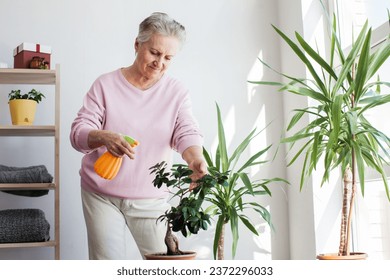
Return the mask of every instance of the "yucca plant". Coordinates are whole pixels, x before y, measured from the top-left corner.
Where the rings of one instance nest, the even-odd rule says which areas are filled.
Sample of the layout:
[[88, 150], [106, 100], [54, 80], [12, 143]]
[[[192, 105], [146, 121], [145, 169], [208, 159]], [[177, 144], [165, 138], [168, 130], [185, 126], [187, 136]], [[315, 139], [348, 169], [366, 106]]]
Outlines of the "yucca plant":
[[[365, 184], [365, 167], [371, 168], [381, 175], [388, 199], [390, 199], [387, 177], [383, 167], [389, 164], [389, 155], [390, 141], [388, 136], [374, 127], [365, 117], [366, 113], [380, 105], [390, 102], [390, 94], [385, 95], [380, 92], [381, 86], [388, 89], [390, 83], [383, 81], [376, 77], [378, 70], [389, 57], [390, 49], [389, 37], [376, 52], [371, 52], [371, 28], [365, 23], [349, 51], [345, 52], [341, 47], [339, 37], [336, 32], [337, 19], [334, 15], [331, 25], [330, 50], [328, 61], [306, 42], [300, 34], [295, 32], [296, 42], [276, 27], [272, 26], [310, 72], [312, 78], [293, 77], [279, 72], [288, 82], [278, 82], [258, 81], [253, 83], [278, 86], [281, 92], [288, 92], [308, 98], [310, 106], [305, 108], [297, 108], [286, 129], [290, 131], [298, 125], [303, 116], [309, 116], [309, 123], [290, 135], [282, 139], [282, 143], [301, 145], [294, 153], [287, 165], [292, 165], [299, 158], [303, 158], [303, 163], [301, 171], [300, 190], [305, 182], [321, 162], [324, 168], [321, 186], [328, 181], [332, 170], [338, 167], [344, 175], [343, 204], [342, 209], [340, 235], [339, 256], [348, 256], [353, 254], [349, 248], [352, 216], [357, 182], [360, 183], [361, 192], [364, 196]], [[273, 70], [268, 64], [260, 60], [267, 67]]]
[[232, 238], [232, 257], [234, 258], [236, 253], [239, 237], [239, 226], [240, 220], [253, 234], [258, 235], [256, 228], [247, 216], [249, 210], [255, 211], [257, 213], [273, 228], [269, 211], [259, 203], [259, 196], [271, 196], [271, 192], [269, 185], [273, 182], [278, 182], [289, 183], [285, 180], [280, 178], [264, 179], [254, 179], [250, 177], [249, 172], [250, 167], [259, 166], [267, 163], [267, 160], [261, 160], [261, 157], [267, 153], [272, 145], [259, 150], [248, 158], [244, 159], [244, 154], [252, 140], [260, 133], [257, 129], [252, 130], [244, 140], [238, 145], [230, 156], [227, 148], [223, 123], [220, 110], [217, 103], [218, 139], [218, 145], [213, 160], [211, 154], [204, 148], [203, 153], [209, 167], [210, 174], [216, 173], [229, 174], [225, 184], [217, 184], [209, 190], [205, 198], [212, 205], [205, 211], [217, 218], [213, 249], [214, 259], [224, 260], [225, 226], [230, 223]]

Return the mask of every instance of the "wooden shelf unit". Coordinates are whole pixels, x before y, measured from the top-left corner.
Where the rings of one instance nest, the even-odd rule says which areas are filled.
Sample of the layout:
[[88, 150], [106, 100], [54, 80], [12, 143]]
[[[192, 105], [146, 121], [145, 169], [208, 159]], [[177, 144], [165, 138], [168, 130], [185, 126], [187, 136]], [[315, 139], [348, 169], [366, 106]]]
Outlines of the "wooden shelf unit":
[[30, 84], [55, 85], [55, 118], [54, 125], [48, 125], [16, 126], [12, 125], [8, 126], [0, 126], [0, 137], [54, 137], [55, 141], [54, 148], [54, 181], [50, 183], [18, 184], [0, 184], [0, 190], [47, 190], [54, 191], [54, 236], [49, 241], [45, 242], [0, 243], [0, 248], [20, 248], [43, 247], [53, 247], [55, 259], [60, 259], [60, 174], [59, 169], [60, 145], [60, 67], [57, 63], [55, 70], [27, 69], [0, 69], [0, 84]]
[[52, 85], [56, 84], [59, 71], [58, 64], [55, 70], [31, 69], [0, 69], [0, 84], [43, 84]]
[[55, 136], [56, 128], [55, 126], [0, 126], [0, 136]]

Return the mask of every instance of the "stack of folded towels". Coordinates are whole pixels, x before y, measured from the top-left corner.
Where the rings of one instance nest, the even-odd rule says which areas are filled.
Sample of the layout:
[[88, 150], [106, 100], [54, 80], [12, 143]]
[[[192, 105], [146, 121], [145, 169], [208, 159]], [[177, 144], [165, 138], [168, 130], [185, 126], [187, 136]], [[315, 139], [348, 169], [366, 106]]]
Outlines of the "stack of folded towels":
[[50, 238], [49, 232], [50, 228], [50, 225], [46, 219], [43, 211], [39, 209], [8, 209], [6, 210], [0, 210], [0, 243], [30, 242], [41, 242], [48, 241]]
[[[0, 210], [0, 243], [31, 242], [42, 242], [50, 240], [49, 232], [50, 228], [50, 225], [46, 219], [43, 211], [39, 209], [12, 209]], [[44, 165], [40, 165], [25, 167], [13, 167], [2, 165], [0, 165], [0, 184], [18, 184], [41, 183], [51, 183], [53, 180], [53, 176], [49, 174], [45, 166]], [[2, 191], [12, 194], [33, 197], [41, 196], [47, 194], [49, 190], [4, 190]]]
[[[0, 184], [21, 183], [51, 183], [53, 180], [53, 176], [49, 173], [44, 165], [40, 165], [25, 167], [13, 167], [2, 165], [0, 163]], [[47, 194], [48, 190], [15, 190], [10, 191], [5, 191], [5, 192], [17, 195], [32, 196], [41, 196]]]

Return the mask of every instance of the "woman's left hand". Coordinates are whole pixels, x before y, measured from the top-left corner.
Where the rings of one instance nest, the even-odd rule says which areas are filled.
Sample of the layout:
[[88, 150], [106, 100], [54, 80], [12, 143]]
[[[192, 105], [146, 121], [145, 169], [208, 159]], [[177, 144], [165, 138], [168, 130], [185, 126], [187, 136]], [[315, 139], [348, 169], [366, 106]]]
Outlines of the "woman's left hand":
[[189, 167], [193, 172], [194, 173], [190, 175], [191, 180], [192, 178], [192, 182], [190, 185], [190, 190], [192, 190], [197, 187], [197, 185], [196, 181], [197, 181], [207, 174], [207, 166], [205, 162], [202, 158], [198, 158], [189, 163]]
[[190, 190], [192, 190], [197, 187], [197, 185], [196, 181], [200, 179], [207, 174], [207, 165], [204, 159], [203, 154], [203, 148], [200, 146], [191, 146], [185, 150], [182, 155], [183, 159], [187, 162], [188, 166], [193, 172], [194, 173], [190, 175], [190, 179], [191, 177], [193, 183], [190, 184]]

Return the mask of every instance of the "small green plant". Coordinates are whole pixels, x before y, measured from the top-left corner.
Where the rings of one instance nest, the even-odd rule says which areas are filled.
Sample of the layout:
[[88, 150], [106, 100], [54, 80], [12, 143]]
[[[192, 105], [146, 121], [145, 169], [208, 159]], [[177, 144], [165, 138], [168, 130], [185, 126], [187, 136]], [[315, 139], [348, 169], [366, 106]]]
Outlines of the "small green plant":
[[45, 98], [44, 94], [34, 89], [30, 90], [28, 93], [22, 94], [20, 89], [17, 90], [12, 90], [9, 94], [8, 96], [9, 100], [20, 99], [24, 99], [33, 100], [37, 102], [38, 104], [41, 100], [42, 102], [42, 98]]

